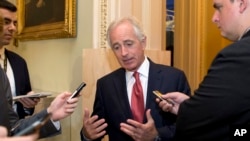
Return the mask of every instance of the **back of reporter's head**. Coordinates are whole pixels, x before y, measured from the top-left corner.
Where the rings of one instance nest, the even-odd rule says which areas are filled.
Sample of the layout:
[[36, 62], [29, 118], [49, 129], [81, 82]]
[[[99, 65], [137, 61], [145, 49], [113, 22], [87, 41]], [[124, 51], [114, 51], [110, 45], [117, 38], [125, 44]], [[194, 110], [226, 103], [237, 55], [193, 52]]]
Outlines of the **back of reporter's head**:
[[12, 12], [16, 12], [17, 11], [17, 7], [12, 3], [6, 0], [0, 0], [0, 8], [5, 9], [6, 9]]

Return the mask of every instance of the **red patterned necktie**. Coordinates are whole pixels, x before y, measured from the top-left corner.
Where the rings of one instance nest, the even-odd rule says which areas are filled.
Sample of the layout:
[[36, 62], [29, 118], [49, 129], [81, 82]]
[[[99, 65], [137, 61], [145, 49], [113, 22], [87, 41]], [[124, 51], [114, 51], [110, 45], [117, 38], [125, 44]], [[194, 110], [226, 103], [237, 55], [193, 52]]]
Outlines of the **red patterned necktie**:
[[144, 111], [144, 104], [143, 91], [139, 77], [139, 73], [138, 72], [134, 72], [133, 76], [135, 77], [135, 82], [133, 86], [132, 92], [131, 107], [132, 112], [134, 119], [135, 120], [139, 122], [143, 123]]

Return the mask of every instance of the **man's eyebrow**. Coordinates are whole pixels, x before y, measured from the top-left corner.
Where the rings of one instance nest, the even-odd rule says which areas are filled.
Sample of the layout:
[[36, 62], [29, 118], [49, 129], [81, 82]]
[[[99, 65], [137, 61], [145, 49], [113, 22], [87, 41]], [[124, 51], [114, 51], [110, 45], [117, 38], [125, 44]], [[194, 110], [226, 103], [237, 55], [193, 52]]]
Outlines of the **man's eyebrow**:
[[11, 19], [4, 17], [4, 20], [11, 21]]
[[134, 41], [129, 39], [124, 41], [122, 42], [124, 43], [130, 42], [134, 42]]
[[214, 3], [216, 4], [213, 4], [213, 7], [216, 9], [218, 9], [223, 6], [219, 4]]
[[4, 19], [4, 21], [12, 22], [16, 24], [17, 22], [17, 20], [12, 21], [14, 20], [11, 19], [6, 17], [2, 18]]

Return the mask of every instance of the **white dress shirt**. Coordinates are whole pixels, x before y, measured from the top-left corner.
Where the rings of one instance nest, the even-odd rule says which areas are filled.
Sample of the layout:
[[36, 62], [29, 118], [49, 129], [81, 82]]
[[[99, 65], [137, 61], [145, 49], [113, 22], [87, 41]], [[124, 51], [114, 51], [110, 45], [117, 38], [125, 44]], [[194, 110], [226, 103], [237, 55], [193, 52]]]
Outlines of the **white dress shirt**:
[[[140, 79], [143, 91], [144, 102], [144, 106], [146, 106], [147, 90], [148, 83], [149, 67], [149, 61], [145, 55], [145, 59], [144, 61], [137, 71], [139, 74]], [[130, 106], [131, 104], [132, 92], [133, 86], [135, 82], [135, 78], [133, 77], [133, 73], [135, 72], [127, 71], [126, 72], [126, 82], [128, 95]]]

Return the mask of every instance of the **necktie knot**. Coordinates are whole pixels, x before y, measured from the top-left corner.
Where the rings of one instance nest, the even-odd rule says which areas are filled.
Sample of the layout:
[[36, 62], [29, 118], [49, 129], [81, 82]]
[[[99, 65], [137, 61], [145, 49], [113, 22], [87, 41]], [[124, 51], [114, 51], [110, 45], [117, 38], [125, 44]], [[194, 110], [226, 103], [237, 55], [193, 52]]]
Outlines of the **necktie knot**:
[[133, 73], [133, 75], [136, 81], [140, 81], [139, 77], [139, 73], [137, 71]]

